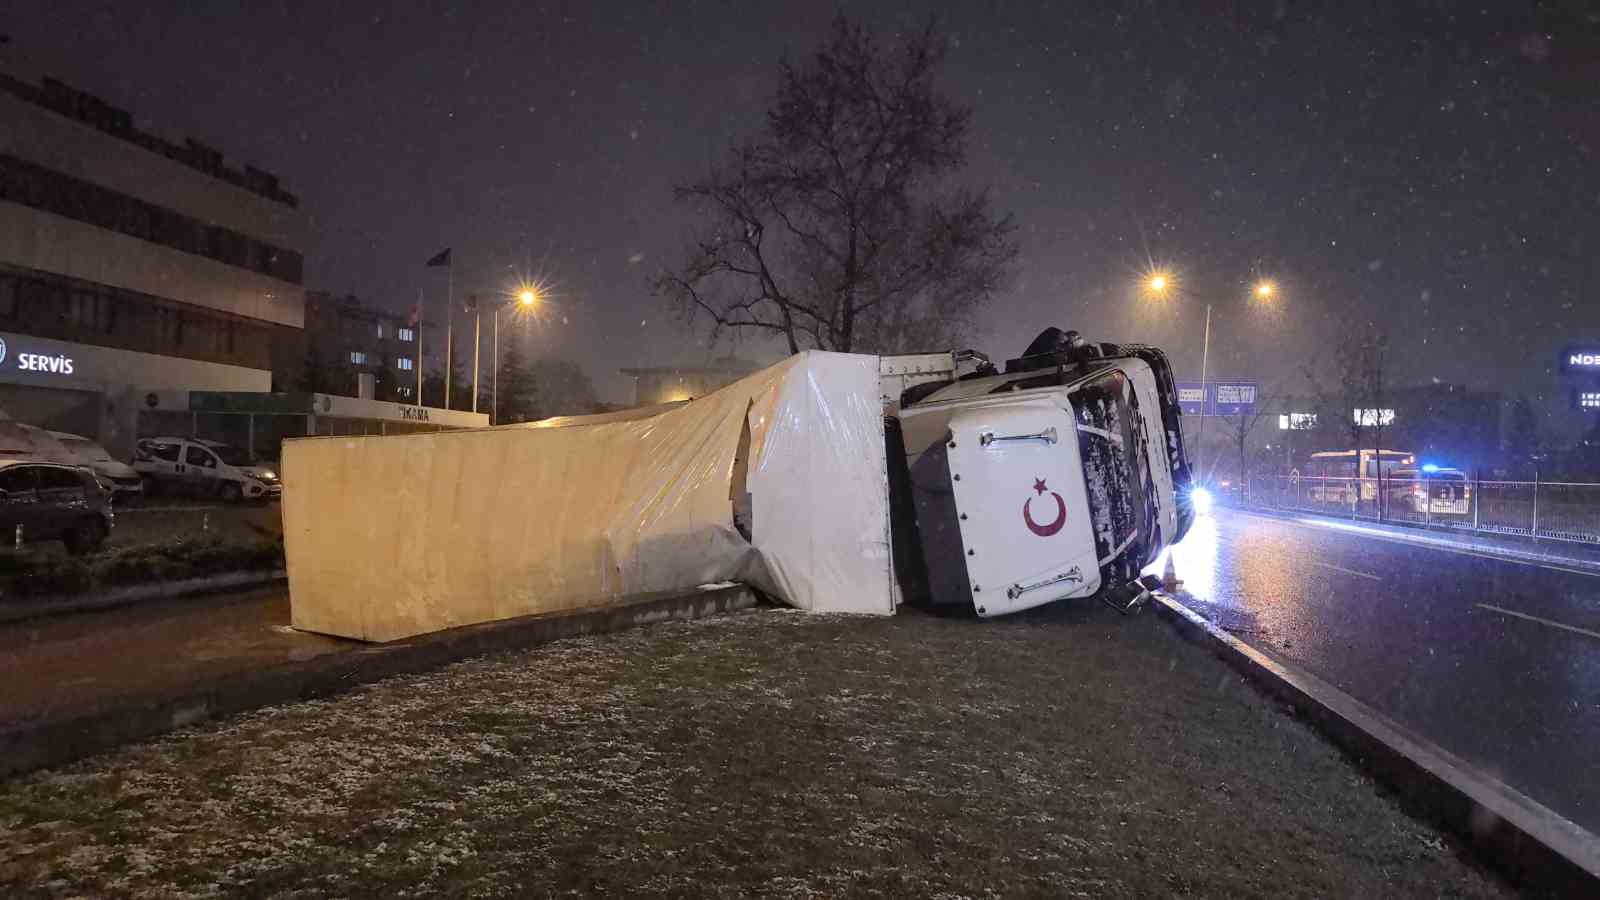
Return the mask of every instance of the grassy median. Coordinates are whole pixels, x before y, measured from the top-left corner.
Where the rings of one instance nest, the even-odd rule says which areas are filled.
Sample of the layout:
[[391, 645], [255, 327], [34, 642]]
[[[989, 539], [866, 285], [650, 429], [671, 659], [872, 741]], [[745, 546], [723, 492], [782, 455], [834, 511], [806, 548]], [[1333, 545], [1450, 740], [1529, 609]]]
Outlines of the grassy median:
[[1228, 669], [1152, 616], [1127, 620], [1100, 608], [1075, 608], [985, 623], [908, 613], [880, 620], [762, 610], [558, 643], [381, 683], [338, 699], [270, 709], [0, 785], [0, 893], [175, 895], [449, 893], [494, 896], [567, 893], [770, 895], [1396, 896], [1508, 896], [1510, 889], [1466, 860], [1436, 831], [1410, 818], [1323, 740], [1253, 693]]

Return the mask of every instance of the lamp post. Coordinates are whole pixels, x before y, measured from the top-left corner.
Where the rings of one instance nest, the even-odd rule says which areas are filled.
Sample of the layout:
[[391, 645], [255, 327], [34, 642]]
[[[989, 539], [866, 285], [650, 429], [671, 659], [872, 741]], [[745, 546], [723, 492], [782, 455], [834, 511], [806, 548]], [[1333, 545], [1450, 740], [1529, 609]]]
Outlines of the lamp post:
[[[1204, 468], [1201, 464], [1203, 453], [1203, 443], [1207, 417], [1205, 408], [1209, 403], [1211, 395], [1208, 382], [1209, 345], [1212, 313], [1212, 303], [1207, 302], [1203, 336], [1201, 382], [1203, 402], [1195, 449], [1196, 468], [1204, 475]], [[1158, 270], [1151, 273], [1144, 282], [1145, 289], [1153, 296], [1162, 297], [1175, 290], [1175, 278], [1165, 271]], [[1278, 295], [1277, 285], [1271, 280], [1263, 279], [1256, 282], [1252, 290], [1253, 297], [1262, 302], [1272, 302]]]
[[[498, 407], [498, 375], [499, 321], [500, 313], [509, 303], [496, 304], [493, 320], [493, 329], [491, 425], [499, 424]], [[524, 286], [516, 294], [515, 301], [518, 308], [530, 309], [538, 303], [540, 296], [538, 290], [530, 286]]]

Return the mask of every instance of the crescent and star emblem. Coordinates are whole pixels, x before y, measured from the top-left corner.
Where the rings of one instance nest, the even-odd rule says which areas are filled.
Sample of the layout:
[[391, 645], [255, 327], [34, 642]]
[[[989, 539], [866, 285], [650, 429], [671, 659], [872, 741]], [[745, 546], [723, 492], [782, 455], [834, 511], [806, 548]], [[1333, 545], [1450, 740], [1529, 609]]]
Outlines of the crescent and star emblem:
[[1030, 531], [1039, 536], [1044, 537], [1052, 536], [1061, 530], [1066, 520], [1066, 510], [1065, 503], [1060, 494], [1049, 490], [1044, 479], [1036, 477], [1033, 488], [1037, 496], [1042, 496], [1047, 492], [1054, 498], [1057, 508], [1056, 515], [1053, 521], [1043, 524], [1036, 522], [1031, 514], [1030, 503], [1036, 497], [1030, 497], [1025, 501], [1023, 510], [1025, 522]]

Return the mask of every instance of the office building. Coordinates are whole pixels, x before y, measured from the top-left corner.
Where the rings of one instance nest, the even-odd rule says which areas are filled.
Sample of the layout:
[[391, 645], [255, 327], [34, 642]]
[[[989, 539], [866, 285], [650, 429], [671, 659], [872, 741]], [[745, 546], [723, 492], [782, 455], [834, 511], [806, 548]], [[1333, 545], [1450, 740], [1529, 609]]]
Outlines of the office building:
[[304, 328], [303, 260], [304, 216], [297, 200], [267, 171], [226, 161], [221, 151], [191, 138], [178, 143], [137, 128], [130, 113], [53, 78], [34, 78], [15, 62], [0, 59], [0, 408], [16, 420], [96, 438], [116, 455], [126, 458], [141, 430], [140, 410], [155, 407], [163, 390], [263, 392], [272, 390], [274, 346]]
[[425, 341], [429, 338], [421, 333], [424, 326], [411, 315], [392, 312], [361, 301], [353, 296], [338, 296], [314, 290], [305, 295], [305, 330], [286, 334], [273, 365], [279, 390], [321, 392], [352, 397], [409, 403], [416, 403], [419, 371], [419, 338]]

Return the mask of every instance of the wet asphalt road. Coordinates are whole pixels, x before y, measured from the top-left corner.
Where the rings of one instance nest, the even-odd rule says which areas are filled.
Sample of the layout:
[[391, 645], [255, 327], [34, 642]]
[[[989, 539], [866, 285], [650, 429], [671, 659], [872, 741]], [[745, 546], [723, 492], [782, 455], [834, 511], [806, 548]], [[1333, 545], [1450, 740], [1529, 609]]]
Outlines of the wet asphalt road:
[[1600, 575], [1404, 544], [1342, 529], [1221, 509], [1200, 519], [1174, 555], [1183, 601], [1243, 640], [1279, 660], [1319, 676], [1401, 724], [1595, 833], [1600, 828]]

